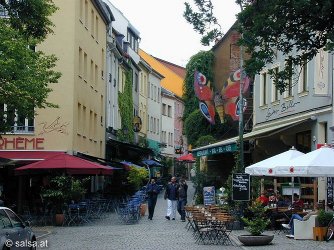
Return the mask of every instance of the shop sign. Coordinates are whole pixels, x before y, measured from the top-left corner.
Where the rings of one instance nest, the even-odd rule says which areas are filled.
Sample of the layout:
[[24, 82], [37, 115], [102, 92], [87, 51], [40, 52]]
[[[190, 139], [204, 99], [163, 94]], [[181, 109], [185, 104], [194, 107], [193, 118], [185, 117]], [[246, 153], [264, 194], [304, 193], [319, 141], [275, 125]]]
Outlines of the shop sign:
[[200, 150], [193, 153], [198, 157], [211, 155], [224, 153], [229, 152], [233, 152], [237, 151], [237, 146], [234, 142], [233, 144], [218, 146], [202, 150]]
[[27, 149], [34, 150], [43, 150], [44, 148], [44, 138], [27, 138], [21, 137], [3, 138], [4, 137], [0, 138], [0, 149], [3, 150], [29, 150]]

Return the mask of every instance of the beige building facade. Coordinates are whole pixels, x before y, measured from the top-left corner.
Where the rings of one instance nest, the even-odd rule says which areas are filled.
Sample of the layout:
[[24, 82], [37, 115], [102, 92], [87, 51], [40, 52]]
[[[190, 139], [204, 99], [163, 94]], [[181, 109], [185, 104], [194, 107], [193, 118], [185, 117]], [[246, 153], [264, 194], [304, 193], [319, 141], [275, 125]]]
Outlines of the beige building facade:
[[55, 26], [53, 28], [54, 34], [50, 34], [44, 42], [36, 48], [47, 54], [55, 54], [58, 59], [55, 70], [63, 73], [58, 83], [51, 85], [52, 91], [46, 100], [60, 107], [36, 110], [36, 115], [32, 125], [27, 129], [15, 130], [13, 134], [4, 135], [0, 141], [0, 150], [42, 150], [63, 151], [72, 154], [79, 152], [98, 157], [104, 157], [105, 153], [105, 86], [106, 30], [110, 21], [100, 1], [96, 0], [53, 0], [59, 8], [54, 14], [51, 19]]

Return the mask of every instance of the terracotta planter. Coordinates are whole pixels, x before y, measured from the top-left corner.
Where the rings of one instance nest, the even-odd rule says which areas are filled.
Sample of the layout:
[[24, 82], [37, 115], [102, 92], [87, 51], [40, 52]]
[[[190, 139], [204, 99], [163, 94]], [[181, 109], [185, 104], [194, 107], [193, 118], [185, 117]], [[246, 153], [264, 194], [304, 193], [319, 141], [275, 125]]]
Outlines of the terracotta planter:
[[327, 227], [313, 227], [313, 240], [318, 241], [324, 241], [325, 239], [326, 234], [327, 230]]
[[140, 214], [141, 216], [145, 216], [146, 211], [147, 207], [147, 204], [144, 203], [140, 205]]
[[256, 236], [252, 235], [239, 235], [238, 238], [240, 242], [247, 246], [254, 246], [267, 245], [273, 240], [274, 236], [275, 235], [260, 235]]
[[56, 214], [55, 217], [55, 222], [56, 226], [62, 226], [64, 223], [65, 218], [64, 214]]

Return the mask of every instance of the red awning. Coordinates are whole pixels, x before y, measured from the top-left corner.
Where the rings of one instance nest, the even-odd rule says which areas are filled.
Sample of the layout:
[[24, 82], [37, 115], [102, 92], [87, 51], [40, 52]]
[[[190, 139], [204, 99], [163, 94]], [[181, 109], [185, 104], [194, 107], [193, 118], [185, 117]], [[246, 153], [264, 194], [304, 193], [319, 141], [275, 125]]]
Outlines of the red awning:
[[15, 161], [36, 161], [43, 160], [47, 158], [64, 152], [58, 151], [47, 151], [27, 150], [3, 150], [1, 151], [0, 149], [0, 157], [3, 158], [9, 159]]
[[195, 158], [193, 157], [192, 153], [188, 153], [190, 154], [183, 155], [177, 158], [178, 161], [193, 162], [195, 162]]
[[97, 175], [96, 174], [108, 175], [112, 174], [112, 170], [110, 167], [101, 165], [81, 158], [64, 153], [59, 153], [40, 161], [20, 167], [15, 169], [15, 173], [18, 175], [29, 173], [33, 173], [34, 170], [41, 170], [62, 169], [69, 174]]

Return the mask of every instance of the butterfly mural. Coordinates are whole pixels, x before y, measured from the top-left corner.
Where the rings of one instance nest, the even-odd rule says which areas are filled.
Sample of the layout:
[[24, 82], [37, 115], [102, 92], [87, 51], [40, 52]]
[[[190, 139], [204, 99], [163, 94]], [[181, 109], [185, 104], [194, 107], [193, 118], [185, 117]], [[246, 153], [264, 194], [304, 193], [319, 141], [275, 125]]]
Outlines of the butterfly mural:
[[[240, 69], [231, 73], [228, 78], [220, 92], [215, 92], [214, 102], [219, 116], [222, 123], [224, 122], [225, 115], [231, 117], [233, 121], [239, 121], [240, 105], [240, 83], [241, 73]], [[245, 74], [243, 77], [243, 94], [246, 95], [249, 89], [250, 83], [250, 79]], [[245, 111], [247, 107], [247, 100], [243, 97], [243, 111]]]
[[200, 72], [196, 70], [194, 74], [194, 90], [195, 94], [200, 101], [199, 104], [199, 108], [204, 117], [212, 124], [215, 124], [215, 119], [214, 121], [215, 113], [215, 109], [213, 101], [213, 93], [211, 89], [210, 82], [208, 82], [205, 76]]
[[[194, 90], [195, 94], [200, 101], [199, 108], [204, 117], [212, 124], [216, 124], [214, 119], [216, 110], [218, 114], [221, 122], [221, 123], [225, 123], [225, 116], [231, 117], [233, 121], [239, 121], [240, 105], [241, 105], [240, 98], [240, 89], [241, 69], [231, 73], [220, 91], [213, 92], [210, 85], [210, 81], [207, 81], [206, 77], [200, 72], [195, 70], [194, 77]], [[245, 74], [243, 77], [243, 93], [245, 96], [248, 92], [250, 85], [250, 79]], [[246, 98], [243, 98], [243, 111], [245, 111], [247, 107], [247, 102]]]

